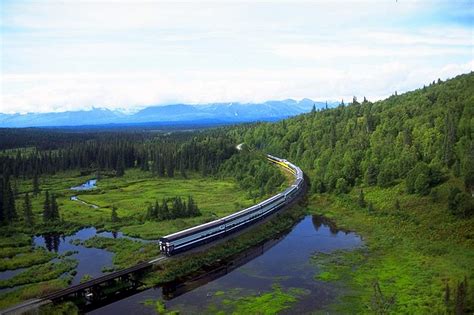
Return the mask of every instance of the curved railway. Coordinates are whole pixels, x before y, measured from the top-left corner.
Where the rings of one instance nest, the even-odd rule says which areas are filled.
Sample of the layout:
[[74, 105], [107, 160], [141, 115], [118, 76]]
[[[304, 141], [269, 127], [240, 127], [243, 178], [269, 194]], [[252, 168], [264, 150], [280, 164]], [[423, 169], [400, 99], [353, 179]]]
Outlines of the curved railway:
[[294, 176], [294, 180], [289, 188], [255, 205], [219, 219], [159, 238], [160, 251], [166, 256], [160, 256], [150, 261], [140, 263], [134, 266], [111, 273], [55, 292], [37, 299], [29, 300], [5, 310], [0, 311], [0, 314], [20, 314], [48, 303], [60, 301], [71, 296], [82, 296], [87, 299], [100, 300], [103, 288], [112, 285], [116, 281], [127, 280], [134, 281], [134, 275], [143, 271], [167, 259], [167, 257], [219, 239], [242, 229], [274, 213], [293, 201], [304, 190], [304, 174], [299, 167], [288, 161], [271, 155], [266, 155], [269, 161], [282, 167]]
[[160, 250], [164, 255], [169, 256], [179, 253], [230, 234], [252, 224], [254, 222], [275, 212], [290, 202], [301, 192], [304, 182], [303, 171], [298, 167], [289, 161], [271, 155], [267, 155], [267, 159], [271, 162], [281, 166], [295, 177], [292, 185], [282, 192], [275, 195], [257, 204], [222, 218], [178, 232], [160, 238], [159, 242]]

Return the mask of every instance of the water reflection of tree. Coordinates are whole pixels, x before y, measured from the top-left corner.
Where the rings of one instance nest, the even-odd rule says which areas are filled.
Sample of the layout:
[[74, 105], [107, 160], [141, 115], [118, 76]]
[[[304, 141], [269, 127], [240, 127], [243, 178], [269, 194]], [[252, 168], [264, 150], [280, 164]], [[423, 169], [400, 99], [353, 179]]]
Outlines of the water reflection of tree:
[[44, 234], [43, 237], [45, 244], [45, 245], [48, 250], [49, 251], [53, 251], [57, 252], [61, 241], [60, 240], [61, 234], [49, 233], [48, 234]]
[[342, 232], [346, 235], [350, 233], [350, 231], [338, 228], [334, 222], [327, 218], [323, 216], [317, 215], [313, 215], [312, 218], [312, 222], [315, 229], [317, 232], [322, 227], [320, 226], [325, 226], [329, 228], [331, 234], [336, 236], [338, 232]]

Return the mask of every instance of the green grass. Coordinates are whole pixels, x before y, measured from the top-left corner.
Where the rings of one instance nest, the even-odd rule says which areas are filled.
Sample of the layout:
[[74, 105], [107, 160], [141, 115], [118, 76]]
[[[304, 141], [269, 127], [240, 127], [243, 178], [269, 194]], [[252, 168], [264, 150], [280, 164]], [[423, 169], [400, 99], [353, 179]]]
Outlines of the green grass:
[[[109, 220], [112, 205], [116, 205], [119, 217], [122, 219], [119, 224], [125, 234], [146, 239], [155, 239], [163, 235], [224, 216], [242, 208], [252, 205], [255, 201], [240, 189], [232, 179], [204, 178], [191, 174], [188, 179], [176, 178], [156, 178], [147, 173], [136, 170], [129, 170], [124, 178], [112, 178], [99, 181], [97, 190], [90, 193], [81, 193], [80, 198], [85, 201], [100, 206], [100, 210], [88, 208], [86, 212], [100, 212], [104, 220]], [[153, 221], [144, 222], [144, 218], [148, 205], [164, 198], [179, 196], [186, 197], [192, 195], [203, 215], [198, 217], [157, 222]]]
[[[462, 220], [454, 217], [447, 211], [446, 199], [451, 181], [437, 188], [439, 196], [436, 202], [429, 197], [422, 197], [415, 195], [406, 195], [403, 184], [384, 189], [374, 187], [364, 188], [366, 201], [374, 203], [375, 210], [372, 214], [357, 205], [358, 189], [354, 189], [352, 193], [340, 196], [326, 195], [314, 196], [309, 203], [313, 213], [322, 214], [335, 220], [340, 227], [351, 229], [362, 235], [368, 248], [344, 253], [337, 252], [329, 256], [320, 255], [313, 260], [321, 269], [316, 279], [333, 281], [339, 279], [347, 284], [353, 289], [351, 294], [342, 299], [336, 309], [346, 311], [368, 312], [373, 309], [374, 294], [373, 284], [378, 283], [384, 296], [395, 296], [395, 303], [390, 307], [390, 311], [396, 313], [452, 313], [452, 303], [446, 306], [444, 300], [446, 283], [452, 289], [466, 276], [469, 283], [474, 283], [474, 218]], [[471, 286], [467, 304], [473, 305]], [[401, 206], [399, 211], [394, 206], [397, 198]], [[451, 290], [451, 298], [455, 295]]]
[[0, 249], [3, 253], [3, 250], [8, 250], [5, 248], [10, 247], [22, 247], [27, 246], [32, 244], [31, 238], [29, 235], [23, 234], [18, 234], [17, 232], [17, 234], [0, 237]]
[[55, 292], [68, 286], [70, 282], [71, 278], [60, 278], [35, 284], [31, 284], [27, 285], [21, 287], [17, 290], [3, 294], [0, 298], [0, 309], [3, 309], [29, 299], [36, 298], [40, 297], [49, 293]]
[[[98, 181], [97, 190], [78, 192], [71, 191], [69, 188], [83, 183], [95, 175], [80, 176], [79, 172], [68, 171], [51, 176], [45, 176], [40, 179], [40, 187], [43, 191], [47, 190], [56, 193], [62, 221], [54, 225], [42, 225], [42, 209], [44, 201], [44, 193], [31, 198], [34, 215], [35, 229], [25, 226], [20, 222], [8, 228], [8, 233], [21, 232], [28, 234], [63, 230], [70, 234], [81, 227], [90, 226], [101, 228], [120, 230], [129, 235], [148, 239], [155, 239], [163, 235], [185, 228], [221, 217], [253, 204], [258, 201], [250, 197], [248, 193], [239, 188], [235, 181], [231, 178], [203, 178], [197, 174], [188, 174], [187, 180], [181, 177], [169, 178], [154, 177], [148, 172], [144, 172], [137, 169], [129, 169], [122, 178], [111, 178], [105, 177]], [[202, 213], [200, 217], [158, 222], [145, 222], [144, 218], [149, 204], [167, 197], [173, 197], [180, 196], [185, 198], [190, 195], [196, 201]], [[32, 180], [22, 180], [17, 183], [19, 193], [17, 202], [18, 211], [20, 218], [23, 193], [32, 191]], [[117, 208], [120, 221], [115, 224], [111, 223], [111, 208], [114, 204]], [[96, 209], [78, 202], [69, 199], [74, 195], [79, 195], [80, 199], [92, 204], [100, 206]]]
[[96, 236], [87, 240], [82, 243], [84, 246], [104, 249], [114, 253], [113, 262], [117, 270], [132, 266], [140, 262], [147, 261], [159, 255], [159, 250], [156, 244], [152, 243], [144, 243], [127, 239], [116, 239]]
[[34, 283], [49, 280], [55, 279], [67, 272], [75, 269], [78, 264], [77, 260], [73, 259], [65, 259], [55, 263], [50, 262], [40, 265], [34, 266], [19, 274], [9, 279], [5, 280], [0, 280], [0, 288], [11, 287], [26, 284]]
[[284, 291], [279, 285], [274, 285], [271, 291], [253, 295], [238, 298], [228, 297], [223, 300], [225, 311], [221, 310], [216, 313], [221, 314], [259, 314], [264, 315], [277, 314], [286, 309], [290, 308], [292, 304], [296, 302], [300, 296], [308, 293], [304, 290], [297, 288], [290, 288]]
[[[42, 191], [38, 196], [32, 196], [32, 180], [17, 180], [15, 184], [19, 193], [16, 200], [17, 210], [20, 220], [8, 226], [4, 226], [0, 232], [0, 270], [14, 269], [24, 267], [29, 269], [2, 284], [6, 286], [22, 283], [26, 285], [0, 296], [0, 307], [5, 307], [19, 302], [27, 297], [40, 295], [43, 291], [66, 286], [68, 280], [59, 279], [44, 281], [58, 275], [49, 269], [52, 265], [48, 262], [57, 256], [42, 249], [33, 249], [31, 239], [34, 234], [53, 232], [71, 234], [82, 227], [93, 226], [101, 230], [119, 230], [129, 235], [146, 239], [155, 239], [163, 235], [221, 217], [258, 202], [249, 196], [247, 192], [240, 189], [233, 178], [203, 178], [197, 174], [188, 174], [188, 178], [163, 178], [153, 177], [150, 173], [130, 168], [122, 178], [104, 177], [99, 180], [97, 189], [91, 191], [79, 192], [70, 191], [70, 187], [80, 185], [89, 179], [94, 178], [95, 174], [81, 175], [79, 171], [71, 171], [40, 177], [40, 187]], [[124, 268], [159, 255], [157, 244], [145, 244], [125, 239], [115, 239], [96, 237], [84, 242], [85, 246], [105, 249], [114, 253], [114, 267], [106, 266], [106, 270]], [[189, 195], [193, 196], [203, 216], [158, 222], [145, 220], [145, 215], [148, 204], [167, 197], [181, 196], [185, 198]], [[56, 194], [60, 210], [61, 221], [51, 224], [43, 224], [42, 218], [45, 189]], [[34, 217], [34, 226], [26, 226], [23, 222], [21, 208], [26, 191], [30, 193]], [[69, 199], [73, 195], [77, 195], [84, 201], [99, 205], [97, 209]], [[119, 222], [111, 223], [111, 208], [114, 204], [118, 208]], [[38, 276], [25, 277], [34, 273], [42, 273]], [[172, 272], [166, 275], [171, 276]]]
[[35, 265], [45, 263], [58, 256], [54, 253], [49, 252], [43, 248], [31, 250], [31, 247], [30, 250], [21, 253], [9, 258], [0, 259], [0, 271], [9, 270], [28, 267]]

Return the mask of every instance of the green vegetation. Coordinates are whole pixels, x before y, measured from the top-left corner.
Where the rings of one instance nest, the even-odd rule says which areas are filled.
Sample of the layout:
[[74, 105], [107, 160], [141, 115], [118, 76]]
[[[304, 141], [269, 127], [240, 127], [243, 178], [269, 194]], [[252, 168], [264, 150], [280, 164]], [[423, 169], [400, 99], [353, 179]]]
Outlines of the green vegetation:
[[348, 195], [338, 196], [324, 194], [311, 198], [310, 207], [314, 213], [322, 214], [337, 221], [339, 226], [355, 230], [364, 237], [367, 247], [355, 251], [334, 253], [330, 255], [318, 254], [312, 260], [320, 269], [315, 277], [320, 280], [329, 281], [341, 281], [352, 288], [351, 294], [342, 298], [334, 308], [342, 312], [353, 310], [359, 313], [376, 310], [380, 305], [373, 302], [381, 300], [381, 296], [394, 298], [389, 307], [391, 313], [453, 313], [456, 305], [463, 304], [466, 310], [473, 306], [472, 294], [464, 298], [456, 298], [460, 283], [467, 277], [467, 283], [474, 283], [473, 263], [474, 259], [473, 243], [474, 235], [474, 218], [459, 220], [446, 211], [446, 202], [451, 186], [456, 184], [448, 181], [436, 188], [438, 196], [435, 202], [432, 198], [407, 194], [403, 183], [389, 188], [366, 187], [364, 191], [366, 200], [373, 205], [373, 212], [358, 205], [359, 193], [355, 190]]
[[[312, 260], [317, 269], [316, 280], [344, 283], [351, 288], [335, 308], [339, 312], [412, 313], [437, 313], [470, 312], [474, 310], [473, 290], [474, 272], [474, 141], [474, 72], [445, 82], [439, 81], [421, 89], [374, 103], [355, 99], [347, 107], [343, 102], [338, 108], [316, 111], [279, 122], [237, 126], [194, 134], [155, 135], [151, 133], [113, 133], [105, 135], [90, 133], [67, 135], [58, 132], [57, 143], [47, 140], [51, 133], [43, 131], [31, 132], [17, 131], [19, 146], [31, 147], [31, 136], [38, 141], [38, 148], [0, 154], [1, 169], [0, 248], [4, 249], [0, 269], [43, 264], [52, 258], [37, 250], [27, 250], [32, 241], [21, 236], [54, 231], [71, 232], [83, 226], [93, 226], [151, 239], [220, 217], [254, 203], [285, 185], [284, 175], [266, 163], [262, 153], [245, 149], [235, 156], [235, 143], [245, 142], [247, 146], [283, 157], [302, 167], [311, 182], [310, 212], [327, 215], [347, 229], [357, 230], [366, 240], [366, 249], [315, 256]], [[231, 257], [243, 250], [290, 227], [305, 210], [297, 208], [234, 239], [209, 249], [206, 253], [194, 253], [165, 263], [163, 268], [145, 276], [145, 283], [151, 286], [199, 272]], [[96, 237], [83, 244], [115, 251], [114, 263], [116, 267], [124, 267], [153, 256], [157, 249], [137, 242]], [[275, 312], [287, 306], [286, 292], [276, 291], [253, 299], [241, 300], [236, 312], [253, 312], [256, 300]], [[193, 197], [202, 215], [160, 215], [162, 208], [174, 208], [166, 202], [157, 205], [156, 200]], [[81, 199], [97, 208], [70, 200], [69, 187], [80, 184], [93, 176], [99, 178], [97, 190], [77, 192]], [[38, 286], [26, 286], [5, 295], [15, 301], [25, 292], [41, 292]], [[0, 149], [12, 148], [11, 130], [0, 136]], [[176, 202], [176, 212], [184, 212], [184, 207]], [[10, 235], [19, 235], [17, 244]], [[55, 198], [47, 197], [48, 190]]]
[[76, 305], [72, 302], [64, 302], [66, 303], [56, 304], [49, 304], [41, 307], [39, 311], [39, 315], [75, 315], [79, 314], [79, 311]]
[[464, 283], [474, 283], [474, 243], [474, 129], [474, 72], [444, 82], [439, 81], [421, 89], [374, 103], [368, 101], [358, 102], [355, 97], [351, 104], [302, 115], [276, 123], [257, 124], [250, 126], [235, 127], [231, 132], [238, 142], [284, 157], [302, 167], [310, 179], [313, 197], [310, 205], [314, 212], [328, 216], [347, 229], [353, 229], [362, 235], [367, 242], [368, 252], [359, 262], [360, 254], [353, 252], [343, 255], [344, 259], [329, 260], [316, 278], [333, 281], [339, 279], [349, 284], [355, 290], [338, 305], [345, 312], [376, 312], [415, 313], [438, 313], [469, 312], [474, 311], [473, 287]]
[[[149, 205], [147, 210], [146, 217], [147, 220], [155, 220], [159, 221], [170, 220], [179, 218], [183, 218], [200, 216], [201, 214], [198, 207], [191, 196], [188, 196], [187, 202], [182, 200], [181, 197], [168, 198], [163, 200], [161, 206], [157, 199], [154, 205]], [[168, 205], [171, 203], [171, 206]]]
[[242, 141], [251, 147], [260, 148], [267, 152], [282, 156], [302, 167], [311, 179], [312, 192], [321, 193], [325, 192], [346, 193], [353, 187], [362, 184], [370, 186], [389, 187], [405, 180], [408, 193], [424, 195], [429, 194], [432, 188], [451, 177], [460, 178], [463, 183], [462, 189], [471, 194], [474, 188], [473, 121], [474, 73], [470, 73], [445, 82], [440, 82], [402, 95], [392, 96], [385, 100], [374, 103], [365, 100], [361, 104], [355, 97], [349, 106], [342, 104], [336, 108], [302, 115], [275, 123], [257, 124], [251, 127], [237, 127], [231, 133], [237, 137], [236, 142]]
[[71, 278], [66, 276], [65, 278], [61, 278], [34, 284], [25, 285], [14, 291], [8, 292], [2, 295], [0, 299], [0, 309], [3, 309], [29, 299], [40, 297], [47, 294], [57, 291], [66, 287], [69, 285]]
[[234, 176], [239, 184], [240, 188], [249, 192], [250, 196], [257, 197], [261, 197], [272, 193], [284, 187], [282, 186], [287, 184], [283, 172], [274, 166], [267, 162], [266, 155], [260, 152], [250, 151], [243, 149], [240, 154], [234, 155], [221, 166], [220, 172], [221, 176]]
[[132, 266], [140, 262], [147, 261], [159, 255], [159, 250], [155, 243], [144, 243], [127, 239], [117, 239], [95, 236], [81, 243], [83, 246], [104, 249], [114, 253], [113, 262], [117, 269], [121, 269]]
[[[277, 285], [274, 285], [272, 291], [263, 293], [259, 295], [249, 296], [236, 299], [225, 299], [223, 302], [225, 309], [227, 309], [233, 314], [277, 314], [286, 309], [290, 308], [293, 303], [296, 302], [301, 295], [308, 294], [304, 290], [297, 288], [291, 288], [285, 291]], [[225, 314], [226, 312], [221, 311], [217, 313]]]
[[5, 280], [0, 280], [0, 288], [12, 287], [24, 284], [34, 283], [49, 280], [55, 279], [67, 272], [72, 270], [77, 267], [77, 260], [73, 259], [65, 259], [55, 263], [49, 262], [45, 264], [39, 265], [34, 266], [21, 273], [17, 275], [12, 278]]
[[[28, 250], [17, 254], [15, 256], [4, 258], [0, 260], [0, 271], [17, 269], [20, 268], [29, 267], [35, 265], [44, 263], [49, 261], [57, 256], [57, 255], [46, 250], [42, 248], [32, 250], [34, 249], [29, 248]], [[8, 248], [7, 251], [11, 251]]]
[[156, 300], [148, 299], [143, 302], [144, 305], [154, 307], [154, 309], [158, 315], [175, 315], [179, 314], [179, 312], [173, 311], [167, 311], [166, 306], [164, 302], [160, 300]]

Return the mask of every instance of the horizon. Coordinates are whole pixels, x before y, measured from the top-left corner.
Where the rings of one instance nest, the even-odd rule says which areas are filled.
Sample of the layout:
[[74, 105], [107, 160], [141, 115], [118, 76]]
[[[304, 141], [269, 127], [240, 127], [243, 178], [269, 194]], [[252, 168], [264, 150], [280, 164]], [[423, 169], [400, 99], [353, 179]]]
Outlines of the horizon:
[[381, 100], [396, 92], [401, 93], [413, 90], [438, 79], [444, 80], [474, 70], [474, 58], [472, 54], [474, 9], [471, 2], [417, 1], [340, 1], [311, 3], [279, 1], [275, 3], [261, 2], [188, 3], [111, 1], [94, 2], [86, 1], [5, 1], [0, 1], [2, 8], [1, 30], [2, 44], [1, 95], [0, 112], [6, 114], [76, 111], [97, 108], [135, 112], [145, 107], [178, 104], [200, 105], [214, 103], [261, 103], [271, 100], [298, 99], [308, 98], [315, 101], [350, 100], [355, 96], [373, 101]]

